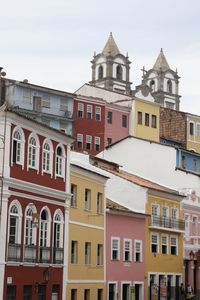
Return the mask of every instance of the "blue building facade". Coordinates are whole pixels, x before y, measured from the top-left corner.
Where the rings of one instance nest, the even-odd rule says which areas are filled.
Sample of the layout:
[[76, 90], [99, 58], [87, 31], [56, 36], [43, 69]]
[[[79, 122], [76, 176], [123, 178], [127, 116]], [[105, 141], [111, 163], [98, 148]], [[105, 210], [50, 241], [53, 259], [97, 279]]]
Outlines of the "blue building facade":
[[194, 152], [188, 151], [181, 149], [177, 149], [177, 159], [176, 157], [177, 168], [183, 169], [189, 172], [195, 173], [196, 174], [200, 174], [200, 154], [198, 154]]

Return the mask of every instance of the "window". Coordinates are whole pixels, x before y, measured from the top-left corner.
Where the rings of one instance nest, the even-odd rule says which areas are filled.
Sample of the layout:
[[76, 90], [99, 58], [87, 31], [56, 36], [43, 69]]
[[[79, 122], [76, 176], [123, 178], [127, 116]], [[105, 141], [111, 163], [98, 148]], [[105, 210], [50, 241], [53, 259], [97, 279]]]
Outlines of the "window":
[[162, 247], [162, 254], [168, 254], [168, 236], [163, 236], [161, 237]]
[[52, 159], [52, 148], [49, 142], [44, 142], [43, 147], [43, 165], [42, 163], [43, 168], [43, 172], [50, 173], [51, 173]]
[[172, 93], [172, 82], [173, 81], [169, 80], [167, 82], [167, 91], [168, 93]]
[[162, 208], [162, 225], [166, 228], [170, 227], [169, 226], [169, 208], [165, 206], [163, 207]]
[[23, 151], [24, 143], [22, 139], [22, 134], [19, 130], [15, 130], [13, 136], [13, 163], [20, 164], [22, 165], [23, 163]]
[[130, 292], [130, 284], [124, 283], [122, 285], [122, 299], [125, 300], [129, 300], [130, 298], [131, 293]]
[[193, 168], [194, 172], [198, 172], [198, 163], [197, 159], [193, 159]]
[[97, 300], [103, 300], [103, 289], [98, 289], [97, 294]]
[[7, 298], [5, 299], [10, 300], [16, 300], [16, 286], [12, 285], [8, 285], [7, 288]]
[[195, 123], [191, 122], [189, 124], [189, 131], [190, 135], [194, 135], [194, 124]]
[[68, 112], [66, 111], [68, 111], [68, 107], [67, 98], [65, 97], [61, 97], [60, 100], [60, 111]]
[[112, 143], [112, 138], [107, 138], [107, 146], [111, 145]]
[[150, 88], [151, 88], [154, 93], [155, 91], [155, 82], [156, 81], [152, 80], [150, 82]]
[[197, 124], [196, 127], [196, 135], [199, 136], [200, 136], [200, 124]]
[[172, 227], [178, 229], [179, 228], [178, 215], [178, 209], [176, 208], [172, 208]]
[[12, 244], [17, 244], [19, 241], [18, 237], [19, 231], [19, 212], [18, 208], [16, 204], [13, 204], [10, 210], [10, 220], [9, 237], [9, 243]]
[[158, 243], [158, 234], [151, 233], [151, 252], [154, 253], [158, 253], [159, 252]]
[[170, 237], [170, 254], [173, 255], [177, 255], [177, 238], [175, 237]]
[[95, 112], [95, 117], [96, 121], [101, 121], [101, 107], [97, 107], [96, 105], [95, 111], [96, 113]]
[[73, 184], [71, 184], [71, 195], [72, 193], [71, 200], [71, 207], [77, 207], [77, 185]]
[[89, 289], [85, 289], [84, 292], [84, 300], [90, 300], [90, 290]]
[[59, 298], [59, 285], [53, 285], [52, 288], [52, 296], [51, 300], [58, 300]]
[[45, 263], [49, 263], [50, 261], [50, 248], [49, 250], [50, 242], [50, 214], [47, 210], [46, 208], [41, 211], [40, 220], [40, 240], [39, 244], [40, 248], [40, 262]]
[[85, 264], [90, 264], [91, 262], [91, 243], [90, 242], [86, 242], [85, 245]]
[[42, 284], [39, 284], [38, 287], [38, 300], [45, 300], [46, 296], [46, 286]]
[[27, 210], [26, 214], [25, 227], [25, 245], [31, 245], [35, 244], [35, 239], [33, 237], [33, 229], [34, 231], [33, 225], [33, 221], [32, 223], [33, 217], [33, 210], [30, 206]]
[[77, 134], [77, 147], [78, 149], [82, 149], [83, 147], [83, 135], [81, 134]]
[[31, 136], [29, 140], [28, 147], [28, 166], [31, 168], [38, 169], [39, 155], [39, 153], [38, 142], [37, 142], [35, 137]]
[[108, 111], [107, 116], [107, 122], [108, 124], [112, 124], [112, 112], [110, 111]]
[[31, 90], [27, 88], [23, 88], [23, 101], [24, 103], [28, 103], [31, 104]]
[[139, 241], [135, 240], [134, 242], [135, 246], [134, 244], [135, 248], [134, 246], [135, 250], [135, 261], [137, 262], [141, 262], [142, 260], [142, 241]]
[[152, 115], [151, 122], [152, 120], [151, 125], [152, 128], [157, 128], [157, 116], [156, 115]]
[[109, 295], [108, 300], [115, 300], [117, 296], [117, 287], [116, 283], [109, 283], [109, 289], [108, 287], [109, 293]]
[[142, 112], [138, 112], [138, 124], [141, 125], [142, 125]]
[[78, 103], [78, 116], [79, 118], [83, 118], [84, 116], [84, 104], [82, 103]]
[[[54, 250], [63, 247], [63, 216], [61, 211], [59, 210], [56, 211], [54, 218], [54, 235], [53, 239], [54, 245]], [[55, 254], [56, 256], [56, 253]]]
[[156, 204], [152, 204], [152, 222], [154, 226], [160, 226], [159, 210], [159, 206]]
[[124, 261], [131, 261], [132, 259], [131, 255], [132, 253], [132, 241], [128, 239], [124, 239]]
[[122, 115], [122, 127], [127, 128], [127, 115]]
[[99, 151], [100, 149], [100, 137], [96, 137], [95, 135], [95, 140], [94, 149], [95, 151]]
[[103, 211], [102, 206], [103, 202], [102, 204], [103, 201], [102, 200], [102, 195], [103, 197], [102, 193], [99, 193], [98, 191], [97, 196], [97, 214], [102, 214]]
[[198, 220], [197, 216], [192, 216], [192, 235], [196, 236], [197, 234], [198, 236]]
[[56, 153], [56, 175], [62, 177], [64, 177], [64, 155], [63, 151], [64, 152], [62, 147], [61, 146], [57, 146]]
[[77, 300], [77, 289], [71, 289], [71, 300]]
[[71, 263], [73, 264], [77, 264], [78, 260], [78, 242], [76, 241], [72, 241], [71, 244]]
[[98, 244], [97, 247], [97, 264], [98, 266], [102, 266], [103, 264], [103, 245], [102, 244]]
[[181, 159], [182, 157], [182, 168], [185, 169], [186, 169], [186, 159], [185, 155], [182, 155]]
[[90, 210], [91, 200], [91, 190], [87, 189], [85, 189], [85, 208], [86, 210]]
[[87, 119], [92, 119], [92, 115], [93, 109], [92, 105], [87, 105]]
[[184, 217], [185, 221], [185, 235], [188, 236], [189, 236], [190, 232], [190, 216], [189, 215], [185, 215]]
[[91, 150], [92, 138], [92, 136], [88, 135], [86, 135], [86, 150]]
[[116, 77], [118, 80], [122, 80], [122, 68], [119, 64], [116, 69]]
[[170, 109], [174, 109], [174, 103], [167, 101], [165, 101], [165, 107]]
[[42, 99], [42, 107], [49, 108], [50, 108], [50, 95], [45, 93], [44, 92]]
[[111, 238], [111, 259], [114, 260], [119, 260], [120, 258], [120, 239], [118, 238]]
[[103, 66], [99, 66], [98, 71], [98, 79], [102, 79], [103, 77]]
[[149, 114], [147, 113], [145, 113], [145, 126], [149, 126]]
[[32, 292], [32, 286], [30, 285], [25, 285], [23, 288], [23, 300], [31, 300]]

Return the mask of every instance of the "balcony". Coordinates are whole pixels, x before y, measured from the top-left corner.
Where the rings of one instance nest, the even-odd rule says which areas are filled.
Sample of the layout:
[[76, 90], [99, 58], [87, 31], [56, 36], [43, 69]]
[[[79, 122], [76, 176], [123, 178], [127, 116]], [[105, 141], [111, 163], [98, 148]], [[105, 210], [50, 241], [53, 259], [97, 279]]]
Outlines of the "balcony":
[[42, 263], [50, 263], [50, 248], [48, 247], [40, 247], [39, 250], [39, 262]]
[[164, 217], [158, 216], [151, 216], [149, 227], [152, 228], [158, 228], [171, 231], [182, 232], [185, 230], [185, 222], [181, 220]]
[[63, 248], [54, 248], [53, 253], [53, 263], [56, 264], [62, 264], [63, 262]]
[[24, 250], [24, 262], [28, 262], [35, 263], [36, 261], [36, 246], [34, 245], [25, 245]]
[[21, 245], [19, 244], [8, 244], [8, 258], [7, 256], [8, 261], [17, 262], [21, 261], [20, 260], [21, 250]]

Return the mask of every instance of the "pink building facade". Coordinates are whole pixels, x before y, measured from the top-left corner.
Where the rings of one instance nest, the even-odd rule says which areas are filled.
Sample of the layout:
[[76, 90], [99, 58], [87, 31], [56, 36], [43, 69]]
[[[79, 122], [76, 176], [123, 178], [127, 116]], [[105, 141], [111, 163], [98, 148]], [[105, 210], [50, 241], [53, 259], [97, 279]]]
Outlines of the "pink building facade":
[[107, 199], [106, 226], [106, 255], [107, 259], [106, 264], [107, 299], [108, 300], [129, 300], [132, 295], [135, 294], [135, 300], [141, 300], [146, 299], [145, 294], [145, 257], [144, 253], [145, 247], [145, 222], [146, 216], [143, 214], [135, 213]]
[[183, 282], [186, 288], [188, 283], [190, 284], [195, 294], [200, 295], [200, 197], [197, 196], [195, 191], [190, 191], [187, 197], [182, 204], [185, 223], [184, 249], [184, 264], [183, 266], [184, 272]]

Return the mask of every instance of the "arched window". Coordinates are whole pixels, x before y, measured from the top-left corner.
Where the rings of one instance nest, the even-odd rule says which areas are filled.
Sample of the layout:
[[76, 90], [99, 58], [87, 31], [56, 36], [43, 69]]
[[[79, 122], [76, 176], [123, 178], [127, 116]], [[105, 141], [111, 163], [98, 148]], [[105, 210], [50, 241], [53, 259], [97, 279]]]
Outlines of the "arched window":
[[23, 158], [24, 150], [24, 139], [23, 132], [19, 129], [16, 128], [13, 133], [13, 141], [12, 158], [12, 162], [15, 163], [23, 165], [24, 162]]
[[50, 247], [49, 249], [50, 243], [50, 213], [46, 208], [42, 210], [40, 217], [40, 244], [39, 242], [40, 248], [40, 262], [46, 263], [50, 262]]
[[21, 219], [22, 217], [21, 212], [21, 208], [20, 204], [16, 201], [15, 201], [11, 204], [9, 212], [9, 227], [8, 246], [8, 260], [11, 261], [20, 261], [21, 249]]
[[54, 228], [53, 245], [53, 262], [57, 264], [63, 262], [63, 216], [61, 211], [59, 210], [55, 213], [54, 222]]
[[43, 161], [42, 166], [43, 172], [51, 173], [52, 171], [52, 145], [49, 143], [51, 142], [45, 141], [43, 145]]
[[39, 146], [38, 139], [34, 136], [30, 136], [28, 146], [28, 166], [32, 168], [38, 169], [39, 165]]
[[56, 151], [56, 175], [62, 177], [64, 177], [65, 163], [64, 149], [63, 148], [61, 145], [58, 145]]
[[167, 91], [168, 93], [172, 93], [172, 82], [173, 81], [169, 80], [167, 82]]
[[103, 66], [99, 66], [98, 71], [98, 79], [102, 79], [103, 77]]
[[155, 91], [155, 82], [156, 81], [152, 80], [150, 82], [150, 88], [151, 88], [154, 93]]
[[116, 69], [116, 77], [117, 79], [122, 80], [122, 72], [123, 74], [122, 68], [119, 64]]
[[35, 213], [36, 215], [36, 209], [34, 205], [29, 205], [26, 210], [25, 219], [25, 225], [24, 244], [25, 244], [24, 249], [24, 261], [27, 262], [35, 262], [36, 260], [36, 234], [37, 230], [33, 223], [33, 218]]

